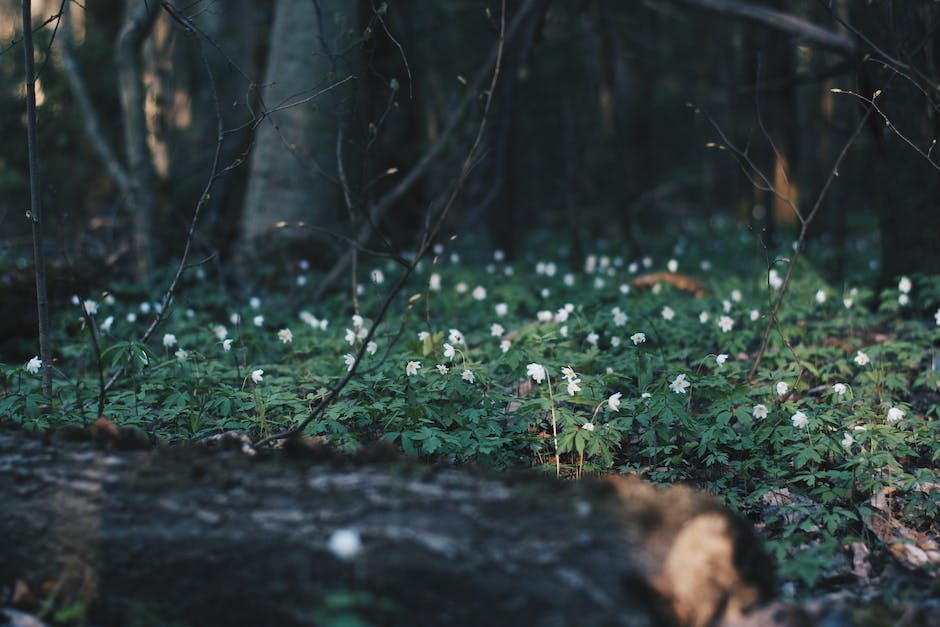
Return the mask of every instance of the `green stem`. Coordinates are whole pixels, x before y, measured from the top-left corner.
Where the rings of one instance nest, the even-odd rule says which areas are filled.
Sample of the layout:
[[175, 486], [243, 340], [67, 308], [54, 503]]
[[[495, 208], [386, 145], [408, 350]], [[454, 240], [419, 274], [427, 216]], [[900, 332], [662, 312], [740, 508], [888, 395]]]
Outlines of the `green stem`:
[[557, 431], [556, 411], [555, 407], [552, 384], [550, 376], [546, 373], [551, 404], [551, 417], [553, 438], [555, 453], [556, 473], [556, 477], [560, 477], [560, 457], [558, 444]]

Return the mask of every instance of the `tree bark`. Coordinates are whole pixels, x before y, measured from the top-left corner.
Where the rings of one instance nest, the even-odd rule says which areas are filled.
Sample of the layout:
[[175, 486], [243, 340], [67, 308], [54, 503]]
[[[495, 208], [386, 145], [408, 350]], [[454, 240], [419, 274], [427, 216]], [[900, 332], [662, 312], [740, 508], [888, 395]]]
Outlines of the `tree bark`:
[[145, 114], [145, 93], [142, 74], [142, 46], [152, 27], [159, 12], [159, 3], [151, 0], [125, 0], [125, 22], [118, 36], [115, 51], [115, 58], [118, 75], [127, 169], [128, 196], [127, 200], [132, 216], [134, 245], [136, 257], [135, 273], [139, 280], [146, 280], [153, 265], [153, 232], [156, 203], [154, 185], [155, 174], [147, 139], [148, 132]]
[[[562, 482], [535, 475], [495, 476], [448, 467], [430, 468], [391, 458], [333, 458], [325, 449], [290, 458], [271, 450], [251, 457], [237, 451], [216, 451], [191, 446], [149, 451], [108, 451], [86, 443], [46, 442], [32, 435], [0, 427], [0, 586], [24, 584], [31, 590], [54, 590], [54, 607], [86, 604], [89, 620], [97, 625], [162, 624], [178, 621], [205, 626], [243, 624], [311, 625], [327, 623], [342, 607], [346, 617], [386, 625], [706, 625], [733, 618], [771, 592], [770, 569], [749, 528], [706, 496], [681, 487], [664, 492], [637, 480]], [[344, 530], [359, 536], [362, 546], [345, 554], [331, 545], [333, 534]]]
[[329, 46], [349, 40], [349, 33], [359, 34], [355, 7], [339, 0], [312, 3], [307, 0], [277, 0], [272, 27], [264, 85], [261, 91], [263, 105], [270, 113], [257, 129], [248, 175], [248, 184], [242, 214], [237, 256], [243, 263], [284, 243], [284, 237], [296, 240], [304, 231], [288, 230], [277, 232], [277, 241], [270, 241], [279, 222], [302, 222], [323, 226], [333, 222], [342, 206], [339, 187], [335, 180], [336, 164], [333, 156], [337, 130], [343, 122], [335, 94], [322, 95], [310, 102], [295, 104], [342, 78], [340, 60]]

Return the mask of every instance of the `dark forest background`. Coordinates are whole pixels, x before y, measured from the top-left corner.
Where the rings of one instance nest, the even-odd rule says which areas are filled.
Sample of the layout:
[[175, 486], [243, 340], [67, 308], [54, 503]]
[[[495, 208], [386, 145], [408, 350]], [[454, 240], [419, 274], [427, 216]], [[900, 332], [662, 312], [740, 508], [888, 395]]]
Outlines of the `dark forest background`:
[[[41, 186], [54, 299], [72, 293], [65, 284], [104, 275], [147, 277], [159, 266], [178, 257], [196, 204], [212, 171], [217, 141], [213, 84], [224, 129], [215, 185], [200, 215], [193, 258], [210, 259], [226, 282], [250, 271], [258, 258], [279, 261], [298, 248], [322, 270], [333, 268], [349, 246], [336, 235], [373, 237], [366, 214], [405, 251], [414, 247], [415, 234], [440, 205], [476, 130], [493, 65], [500, 17], [500, 3], [470, 1], [204, 0], [169, 3], [134, 0], [91, 0], [85, 3], [33, 1], [37, 46]], [[826, 278], [839, 282], [856, 235], [878, 233], [883, 284], [902, 272], [940, 272], [938, 173], [932, 148], [937, 124], [940, 7], [927, 0], [902, 2], [681, 0], [611, 1], [512, 0], [506, 4], [506, 45], [482, 151], [447, 223], [448, 232], [478, 235], [479, 242], [517, 256], [532, 232], [557, 228], [575, 256], [597, 237], [622, 242], [628, 256], [640, 256], [651, 232], [736, 223], [751, 225], [771, 249], [788, 246], [800, 227], [787, 197], [807, 216], [838, 155], [880, 89], [866, 129], [856, 138], [809, 232]], [[18, 1], [3, 0], [3, 53], [0, 57], [0, 252], [11, 299], [29, 254], [28, 179]], [[754, 187], [756, 167], [775, 191]], [[31, 299], [26, 279], [21, 299]]]

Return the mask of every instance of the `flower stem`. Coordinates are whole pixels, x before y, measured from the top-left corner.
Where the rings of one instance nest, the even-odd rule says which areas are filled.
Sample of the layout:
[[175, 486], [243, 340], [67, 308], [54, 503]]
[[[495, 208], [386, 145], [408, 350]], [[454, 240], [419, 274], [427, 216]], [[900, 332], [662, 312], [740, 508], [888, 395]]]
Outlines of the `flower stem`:
[[555, 453], [556, 473], [556, 477], [560, 477], [560, 459], [557, 434], [557, 429], [556, 412], [553, 394], [552, 382], [549, 375], [545, 375], [547, 376], [549, 394], [551, 403], [551, 417], [553, 438]]

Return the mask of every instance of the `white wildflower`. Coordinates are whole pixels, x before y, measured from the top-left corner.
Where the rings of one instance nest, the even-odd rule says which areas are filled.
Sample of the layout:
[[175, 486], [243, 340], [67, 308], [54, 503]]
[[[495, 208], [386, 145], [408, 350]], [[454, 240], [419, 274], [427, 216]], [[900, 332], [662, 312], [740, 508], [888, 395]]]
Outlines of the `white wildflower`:
[[802, 429], [806, 427], [808, 423], [808, 418], [806, 414], [802, 411], [798, 411], [792, 415], [790, 419], [793, 426], [797, 428]]
[[722, 315], [718, 321], [718, 325], [722, 331], [726, 333], [731, 331], [734, 325], [734, 320], [730, 317], [726, 315]]
[[618, 392], [608, 397], [607, 401], [609, 409], [613, 411], [618, 411], [621, 403], [622, 393]]
[[545, 368], [541, 365], [537, 363], [531, 363], [527, 365], [527, 375], [531, 377], [536, 383], [541, 383], [545, 380], [546, 376]]
[[690, 387], [690, 383], [687, 379], [685, 373], [679, 375], [669, 384], [669, 388], [678, 394], [685, 394], [688, 387]]
[[906, 294], [910, 293], [912, 287], [912, 283], [910, 279], [906, 276], [902, 276], [899, 281], [898, 288], [900, 292]]

